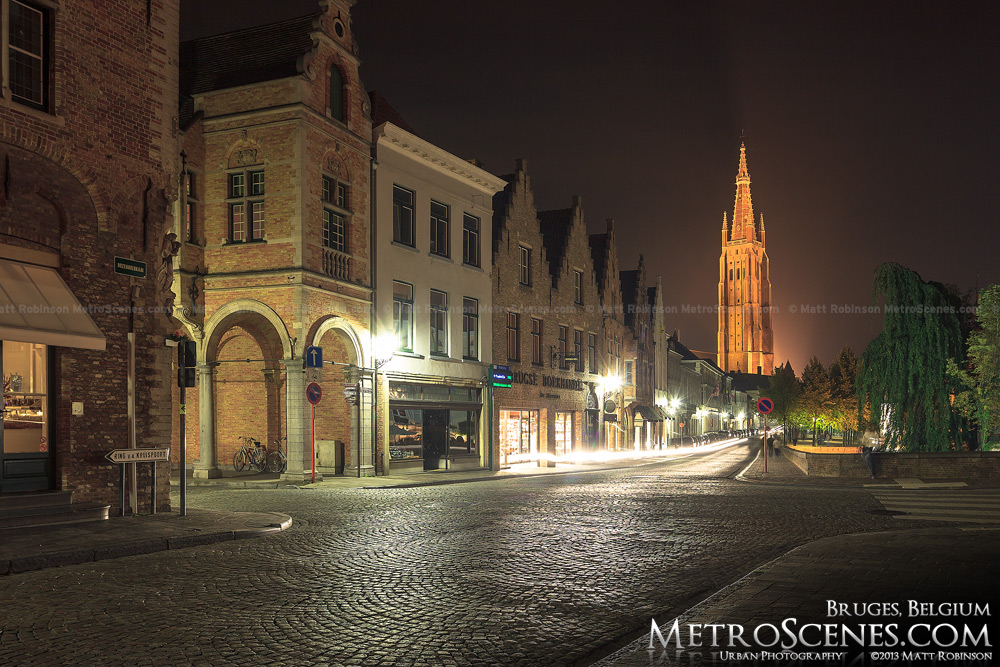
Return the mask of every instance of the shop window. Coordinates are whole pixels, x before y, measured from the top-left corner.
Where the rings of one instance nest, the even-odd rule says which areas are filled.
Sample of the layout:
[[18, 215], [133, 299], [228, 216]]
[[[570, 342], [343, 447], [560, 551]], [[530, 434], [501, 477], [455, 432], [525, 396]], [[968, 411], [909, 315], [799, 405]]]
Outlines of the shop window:
[[543, 364], [542, 351], [543, 321], [537, 318], [532, 318], [531, 323], [531, 330], [532, 364], [540, 366]]
[[478, 360], [479, 342], [479, 324], [478, 301], [467, 297], [463, 299], [463, 359]]
[[49, 73], [51, 66], [49, 59], [51, 37], [49, 33], [51, 23], [48, 11], [41, 6], [21, 0], [8, 0], [6, 17], [0, 16], [0, 24], [6, 28], [3, 32], [4, 50], [6, 54], [4, 61], [8, 69], [1, 78], [5, 81], [13, 101], [41, 110], [47, 110], [48, 104]]
[[413, 286], [407, 283], [393, 280], [393, 319], [394, 331], [397, 341], [397, 349], [401, 351], [413, 352]]
[[430, 354], [438, 356], [448, 356], [448, 297], [446, 293], [435, 290], [430, 290]]
[[430, 253], [446, 257], [450, 256], [449, 238], [450, 208], [448, 205], [432, 200], [430, 204]]
[[391, 460], [421, 459], [423, 455], [423, 419], [422, 410], [416, 409], [391, 409], [390, 442], [389, 452]]
[[509, 361], [520, 361], [519, 351], [520, 347], [519, 314], [512, 312], [508, 312], [507, 317], [507, 357]]
[[465, 213], [463, 223], [463, 263], [471, 266], [480, 267], [480, 219], [467, 213]]
[[564, 456], [572, 453], [574, 444], [573, 421], [573, 416], [571, 412], [555, 412], [555, 434], [556, 456]]
[[45, 345], [19, 342], [3, 341], [0, 345], [2, 349], [3, 407], [3, 453], [7, 455], [46, 452], [49, 448], [47, 366], [47, 349]]
[[228, 199], [230, 224], [230, 242], [262, 241], [264, 237], [264, 203], [265, 183], [263, 171], [242, 171], [228, 173], [229, 183]]
[[501, 460], [504, 465], [529, 460], [538, 455], [539, 425], [538, 411], [524, 410], [500, 410], [499, 432]]
[[394, 184], [393, 189], [393, 241], [412, 247], [415, 246], [414, 213], [415, 192]]
[[450, 416], [448, 441], [449, 439], [449, 456], [453, 457], [472, 456], [479, 456], [479, 425], [480, 411], [458, 410], [450, 410]]

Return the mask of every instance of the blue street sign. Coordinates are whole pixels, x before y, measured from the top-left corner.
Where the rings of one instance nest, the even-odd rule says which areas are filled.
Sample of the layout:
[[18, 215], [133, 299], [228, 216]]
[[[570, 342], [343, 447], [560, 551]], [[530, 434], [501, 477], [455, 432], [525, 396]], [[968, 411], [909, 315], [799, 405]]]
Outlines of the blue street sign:
[[319, 368], [322, 366], [323, 358], [322, 348], [317, 346], [310, 346], [306, 348], [305, 355], [305, 364], [307, 368]]
[[765, 397], [760, 399], [757, 403], [757, 409], [763, 414], [767, 414], [771, 413], [774, 407], [774, 402], [769, 398]]
[[319, 404], [322, 394], [322, 388], [316, 383], [311, 383], [307, 386], [306, 393], [306, 397], [309, 402], [314, 405]]

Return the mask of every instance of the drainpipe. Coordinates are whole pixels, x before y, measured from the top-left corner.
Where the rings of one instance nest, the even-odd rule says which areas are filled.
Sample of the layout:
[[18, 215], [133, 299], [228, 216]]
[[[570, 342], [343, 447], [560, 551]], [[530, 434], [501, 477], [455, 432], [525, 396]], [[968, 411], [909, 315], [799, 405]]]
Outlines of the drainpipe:
[[[375, 184], [377, 164], [373, 156], [370, 160], [370, 180], [369, 184], [370, 200], [370, 258], [369, 263], [370, 281], [372, 292], [372, 307], [370, 313], [370, 347], [372, 358], [372, 379], [371, 432], [372, 462], [375, 475], [378, 475], [378, 462], [377, 457], [378, 441], [378, 361], [375, 356], [376, 352], [375, 343], [377, 336], [377, 240], [377, 201]], [[382, 474], [386, 473], [383, 465]], [[358, 463], [360, 471], [360, 459]]]

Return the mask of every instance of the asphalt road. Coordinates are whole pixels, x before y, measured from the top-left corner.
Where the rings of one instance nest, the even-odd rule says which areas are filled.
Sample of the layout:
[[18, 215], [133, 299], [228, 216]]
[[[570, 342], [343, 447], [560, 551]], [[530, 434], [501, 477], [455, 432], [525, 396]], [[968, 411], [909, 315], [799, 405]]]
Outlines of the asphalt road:
[[791, 548], [820, 537], [895, 527], [891, 518], [870, 513], [882, 506], [861, 489], [819, 489], [746, 483], [732, 478], [748, 462], [749, 448], [737, 446], [676, 461], [618, 470], [405, 489], [189, 489], [190, 506], [239, 511], [280, 511], [294, 516], [293, 528], [272, 536], [27, 573], [0, 579], [0, 664], [33, 665], [560, 665], [585, 664], [648, 628], [650, 617], [668, 618]]

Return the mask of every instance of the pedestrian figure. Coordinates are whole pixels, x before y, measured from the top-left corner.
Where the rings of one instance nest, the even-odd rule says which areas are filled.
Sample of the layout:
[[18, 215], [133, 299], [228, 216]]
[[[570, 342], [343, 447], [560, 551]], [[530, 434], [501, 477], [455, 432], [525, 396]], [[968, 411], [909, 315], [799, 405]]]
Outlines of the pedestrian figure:
[[861, 455], [869, 469], [871, 479], [876, 479], [876, 470], [877, 462], [875, 457], [875, 453], [872, 447], [864, 446], [863, 445]]
[[773, 435], [767, 437], [767, 445], [769, 453], [773, 455], [775, 451], [774, 444], [774, 439]]

